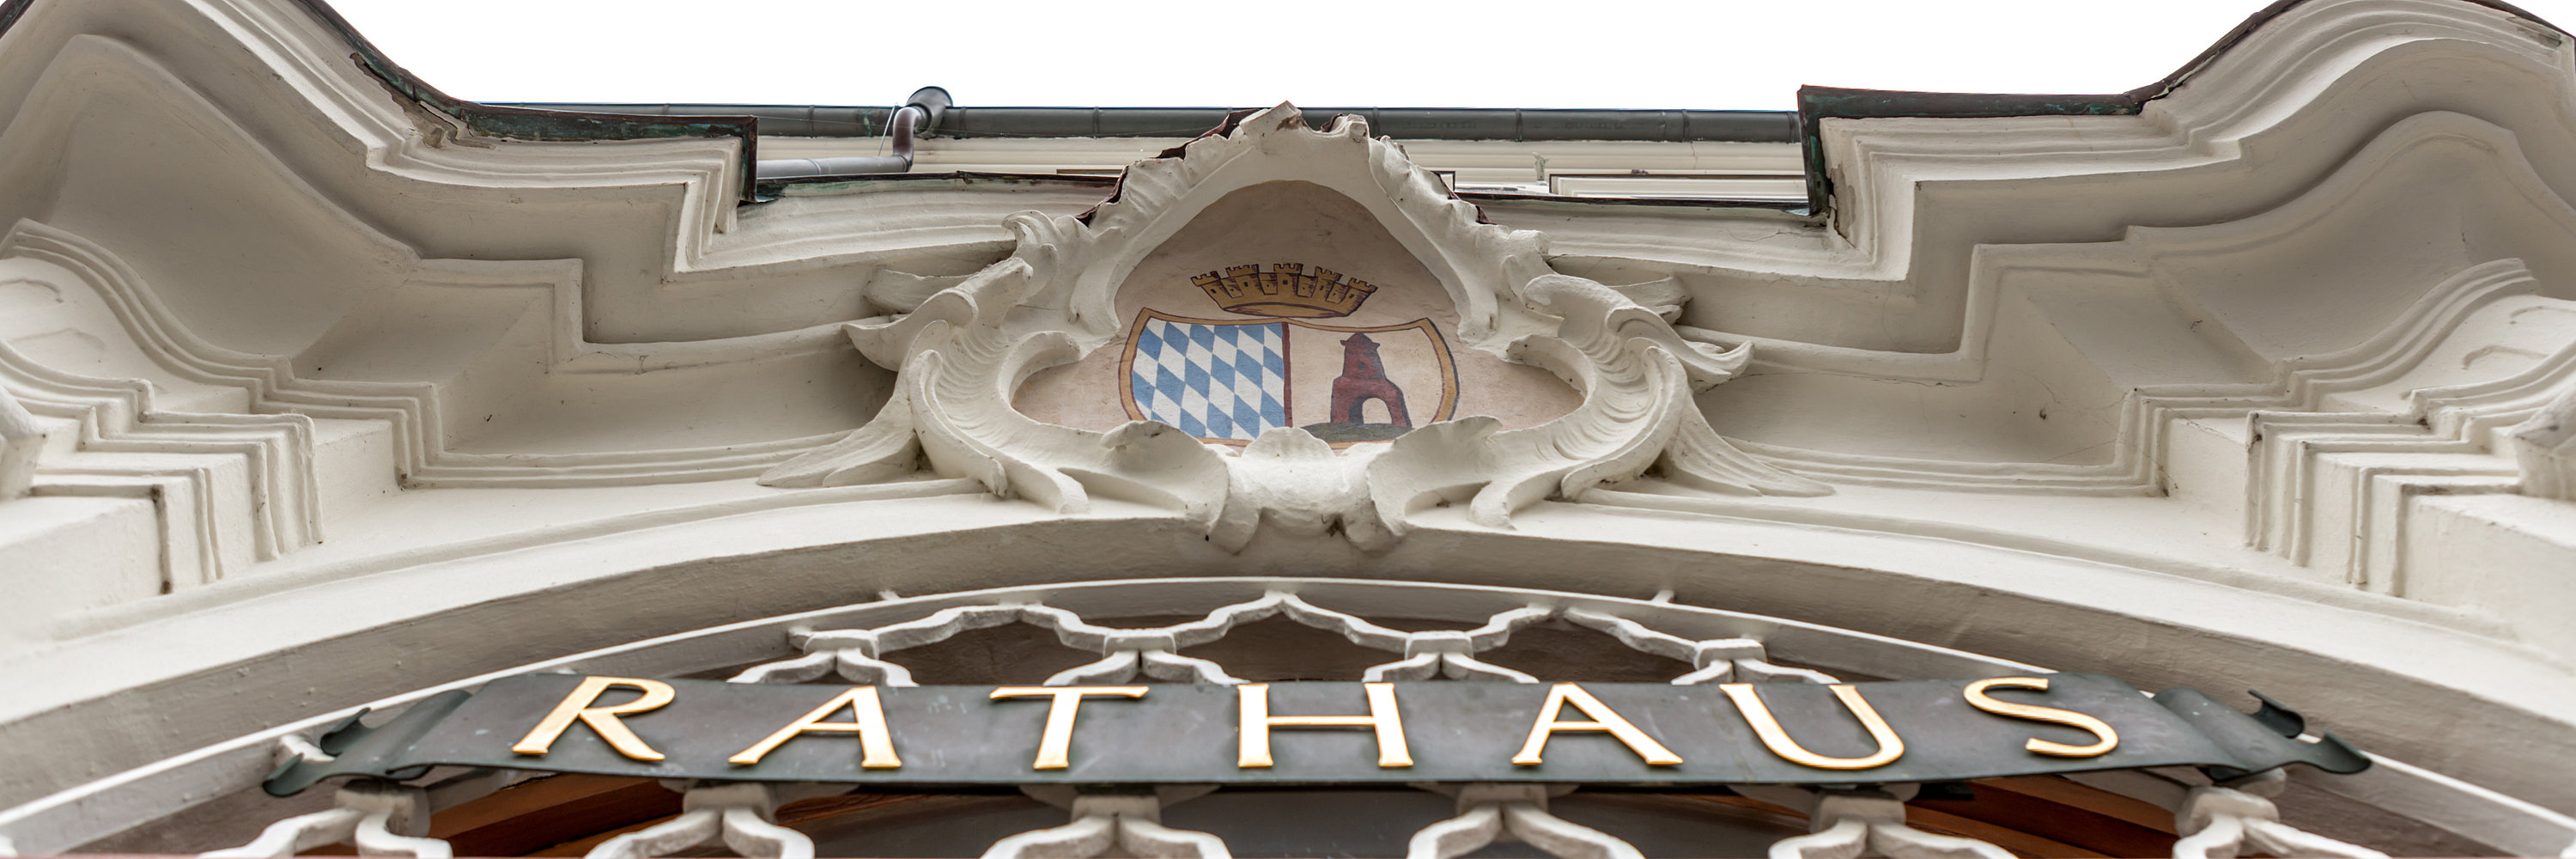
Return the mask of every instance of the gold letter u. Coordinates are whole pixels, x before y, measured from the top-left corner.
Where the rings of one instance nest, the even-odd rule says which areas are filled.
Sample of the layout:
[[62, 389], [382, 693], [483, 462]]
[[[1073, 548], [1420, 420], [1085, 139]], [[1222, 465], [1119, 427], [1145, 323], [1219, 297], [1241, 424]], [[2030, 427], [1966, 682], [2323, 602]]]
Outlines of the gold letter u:
[[1863, 698], [1857, 689], [1847, 683], [1828, 686], [1861, 723], [1877, 745], [1877, 752], [1864, 757], [1840, 758], [1819, 755], [1804, 748], [1791, 738], [1749, 683], [1727, 683], [1718, 685], [1732, 700], [1767, 748], [1784, 759], [1810, 767], [1844, 770], [1873, 768], [1895, 761], [1905, 752], [1903, 742], [1886, 722]]

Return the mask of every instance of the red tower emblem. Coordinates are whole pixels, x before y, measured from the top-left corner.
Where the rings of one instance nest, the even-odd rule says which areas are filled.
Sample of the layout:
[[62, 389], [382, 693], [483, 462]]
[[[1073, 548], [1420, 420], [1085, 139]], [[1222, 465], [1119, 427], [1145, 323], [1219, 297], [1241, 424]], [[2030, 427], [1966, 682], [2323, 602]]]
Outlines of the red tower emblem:
[[1364, 424], [1363, 405], [1369, 399], [1378, 399], [1388, 410], [1390, 424], [1408, 428], [1412, 426], [1401, 389], [1386, 376], [1379, 352], [1379, 344], [1363, 333], [1356, 333], [1342, 341], [1344, 348], [1342, 372], [1331, 384], [1330, 414], [1335, 421], [1348, 424]]

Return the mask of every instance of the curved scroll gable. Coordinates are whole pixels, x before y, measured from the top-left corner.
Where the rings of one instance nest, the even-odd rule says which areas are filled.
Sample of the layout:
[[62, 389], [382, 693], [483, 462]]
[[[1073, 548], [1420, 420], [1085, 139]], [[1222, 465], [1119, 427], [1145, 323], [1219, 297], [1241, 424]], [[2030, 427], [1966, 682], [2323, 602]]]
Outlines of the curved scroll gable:
[[[1353, 116], [1313, 131], [1293, 106], [1281, 105], [1129, 168], [1115, 196], [1081, 217], [1017, 214], [1007, 221], [1019, 241], [1011, 256], [923, 300], [911, 312], [844, 325], [853, 345], [868, 359], [899, 373], [895, 398], [867, 427], [771, 470], [761, 481], [773, 486], [828, 486], [896, 479], [924, 468], [948, 478], [971, 477], [995, 495], [1028, 499], [1064, 514], [1087, 513], [1095, 496], [1169, 509], [1206, 529], [1210, 540], [1233, 552], [1247, 546], [1264, 525], [1303, 537], [1338, 532], [1367, 550], [1386, 548], [1410, 530], [1408, 519], [1430, 507], [1463, 502], [1470, 522], [1504, 529], [1516, 510], [1547, 499], [1581, 500], [1590, 490], [1649, 473], [1701, 488], [1753, 494], [1823, 494], [1827, 486], [1774, 469], [1714, 434], [1692, 396], [1734, 376], [1750, 358], [1750, 345], [1722, 349], [1683, 338], [1666, 318], [1671, 309], [1645, 307], [1627, 293], [1549, 267], [1544, 234], [1496, 227]], [[1382, 444], [1328, 441], [1294, 425], [1272, 426], [1238, 450], [1147, 419], [1097, 431], [1038, 420], [1013, 406], [1014, 394], [1038, 371], [1075, 362], [1126, 334], [1118, 293], [1142, 260], [1228, 194], [1283, 180], [1309, 183], [1350, 198], [1434, 276], [1457, 312], [1456, 334], [1462, 345], [1547, 370], [1574, 387], [1581, 401], [1568, 412], [1516, 429], [1482, 416], [1428, 423]]]

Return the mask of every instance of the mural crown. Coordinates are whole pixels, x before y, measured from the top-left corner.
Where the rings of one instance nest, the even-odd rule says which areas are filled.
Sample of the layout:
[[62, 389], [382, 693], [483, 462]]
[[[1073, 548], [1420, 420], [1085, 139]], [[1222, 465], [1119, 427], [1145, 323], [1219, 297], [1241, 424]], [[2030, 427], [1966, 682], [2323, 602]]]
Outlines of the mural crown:
[[1267, 272], [1259, 265], [1226, 266], [1221, 275], [1213, 270], [1191, 278], [1222, 310], [1245, 315], [1290, 318], [1325, 318], [1346, 316], [1355, 311], [1378, 287], [1357, 278], [1345, 279], [1341, 273], [1317, 266], [1311, 273], [1301, 263], [1276, 263]]

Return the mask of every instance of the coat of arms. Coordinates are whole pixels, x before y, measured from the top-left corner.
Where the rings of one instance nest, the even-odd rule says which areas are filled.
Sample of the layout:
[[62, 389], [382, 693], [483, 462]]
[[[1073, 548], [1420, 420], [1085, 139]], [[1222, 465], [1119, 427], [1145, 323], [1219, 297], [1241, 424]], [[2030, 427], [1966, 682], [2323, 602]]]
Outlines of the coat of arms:
[[[1552, 267], [1544, 234], [1494, 225], [1355, 116], [1313, 130], [1292, 104], [1232, 118], [1219, 130], [1126, 170], [1117, 193], [1084, 215], [1013, 214], [1013, 254], [922, 296], [915, 281], [869, 298], [898, 313], [844, 324], [860, 354], [897, 375], [883, 407], [858, 431], [776, 466], [761, 479], [771, 486], [837, 486], [897, 481], [924, 470], [1072, 515], [1092, 511], [1095, 496], [1166, 508], [1203, 530], [1212, 545], [1240, 552], [1262, 531], [1304, 537], [1338, 532], [1369, 552], [1386, 549], [1417, 527], [1416, 511], [1453, 506], [1475, 527], [1508, 528], [1512, 513], [1548, 499], [1574, 500], [1646, 475], [1695, 490], [1812, 496], [1832, 489], [1751, 456], [1717, 433], [1693, 396], [1741, 372], [1753, 346], [1720, 346], [1687, 337], [1665, 317], [1689, 292], [1648, 285], [1616, 287]], [[1309, 264], [1235, 265], [1197, 275], [1220, 254], [1316, 259], [1387, 273], [1388, 289]], [[1164, 255], [1163, 247], [1203, 223], [1211, 232]]]
[[1275, 427], [1296, 426], [1334, 444], [1389, 440], [1418, 425], [1451, 419], [1460, 387], [1446, 339], [1429, 318], [1381, 326], [1335, 326], [1304, 320], [1346, 316], [1366, 300], [1375, 287], [1324, 268], [1308, 272], [1302, 264], [1282, 263], [1265, 272], [1258, 266], [1238, 266], [1192, 279], [1225, 311], [1262, 319], [1201, 319], [1145, 308], [1130, 325], [1122, 361], [1124, 406], [1130, 418], [1170, 424], [1193, 436], [1215, 442], [1248, 442]]

